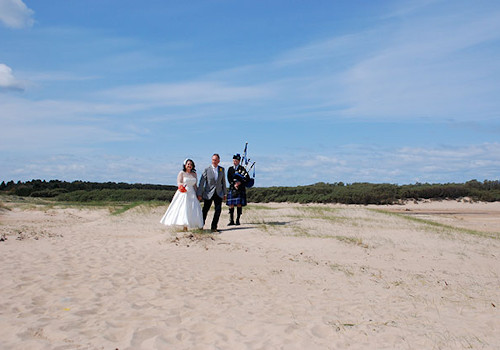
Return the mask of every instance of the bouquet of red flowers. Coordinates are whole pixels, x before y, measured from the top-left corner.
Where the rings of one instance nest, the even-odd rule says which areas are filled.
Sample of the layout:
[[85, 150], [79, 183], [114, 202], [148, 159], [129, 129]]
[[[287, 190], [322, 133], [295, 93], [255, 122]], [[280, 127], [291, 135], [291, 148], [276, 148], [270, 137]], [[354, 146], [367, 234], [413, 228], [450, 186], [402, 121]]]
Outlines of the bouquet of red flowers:
[[181, 193], [183, 193], [187, 192], [187, 190], [185, 186], [184, 185], [180, 185], [179, 184], [178, 189]]

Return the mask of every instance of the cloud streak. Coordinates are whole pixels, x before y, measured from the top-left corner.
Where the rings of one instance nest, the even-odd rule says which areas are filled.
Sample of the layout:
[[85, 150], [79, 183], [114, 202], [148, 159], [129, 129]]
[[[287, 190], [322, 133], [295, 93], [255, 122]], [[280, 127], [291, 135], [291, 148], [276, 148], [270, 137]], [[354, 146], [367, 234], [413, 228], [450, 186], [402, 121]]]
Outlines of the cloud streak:
[[34, 23], [33, 14], [34, 16], [34, 11], [30, 9], [24, 4], [22, 0], [0, 0], [0, 20], [5, 26], [16, 29], [19, 29], [27, 27], [31, 27]]
[[494, 96], [500, 94], [500, 88], [497, 82], [500, 77], [500, 66], [497, 60], [487, 60], [487, 52], [475, 51], [475, 54], [468, 53], [468, 49], [490, 41], [500, 39], [500, 13], [483, 14], [473, 19], [458, 16], [454, 16], [415, 20], [400, 27], [399, 34], [393, 37], [384, 49], [355, 64], [343, 74], [344, 98], [350, 106], [344, 113], [351, 116], [418, 118], [451, 118], [460, 120], [489, 119], [496, 117], [500, 104]]
[[[293, 102], [325, 107], [334, 105], [333, 116], [353, 119], [390, 120], [428, 119], [433, 120], [491, 120], [498, 118], [500, 87], [497, 83], [500, 79], [500, 60], [491, 55], [489, 48], [500, 40], [500, 11], [478, 10], [472, 13], [454, 12], [451, 8], [446, 14], [434, 15], [432, 11], [423, 14], [418, 10], [440, 2], [424, 2], [392, 14], [391, 19], [365, 30], [329, 38], [289, 50], [279, 55], [271, 62], [242, 70], [241, 79], [256, 76], [276, 78], [265, 82], [276, 88], [275, 96], [295, 96]], [[278, 83], [286, 74], [287, 84]]]
[[0, 103], [2, 107], [0, 114], [0, 120], [5, 121], [32, 122], [37, 121], [39, 122], [44, 121], [48, 123], [54, 122], [81, 121], [94, 119], [98, 119], [103, 116], [113, 116], [126, 114], [142, 110], [146, 108], [143, 104], [135, 103], [107, 103], [95, 101], [67, 100], [60, 100], [44, 99], [36, 101], [21, 97], [5, 96], [0, 95]]
[[8, 90], [23, 91], [24, 89], [24, 83], [16, 78], [14, 76], [10, 67], [4, 64], [0, 63], [0, 91], [4, 90], [4, 91]]
[[143, 101], [148, 103], [152, 106], [183, 106], [220, 103], [231, 103], [250, 100], [254, 100], [268, 97], [272, 91], [263, 86], [239, 86], [222, 83], [207, 81], [190, 82], [167, 84], [150, 84], [131, 86], [125, 86], [107, 90], [98, 94], [115, 100], [132, 101]]

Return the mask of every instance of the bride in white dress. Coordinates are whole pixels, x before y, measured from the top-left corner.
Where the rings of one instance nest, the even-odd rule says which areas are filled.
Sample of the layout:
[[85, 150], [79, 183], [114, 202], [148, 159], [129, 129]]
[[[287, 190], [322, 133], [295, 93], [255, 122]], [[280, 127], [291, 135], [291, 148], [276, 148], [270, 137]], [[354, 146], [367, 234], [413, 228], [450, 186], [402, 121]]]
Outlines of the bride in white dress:
[[190, 229], [203, 228], [203, 217], [201, 207], [196, 195], [197, 185], [196, 187], [197, 177], [195, 170], [195, 163], [190, 159], [186, 159], [184, 162], [183, 171], [180, 171], [177, 177], [177, 182], [178, 188], [168, 208], [160, 222], [165, 225], [170, 226], [182, 226], [186, 232], [188, 228]]

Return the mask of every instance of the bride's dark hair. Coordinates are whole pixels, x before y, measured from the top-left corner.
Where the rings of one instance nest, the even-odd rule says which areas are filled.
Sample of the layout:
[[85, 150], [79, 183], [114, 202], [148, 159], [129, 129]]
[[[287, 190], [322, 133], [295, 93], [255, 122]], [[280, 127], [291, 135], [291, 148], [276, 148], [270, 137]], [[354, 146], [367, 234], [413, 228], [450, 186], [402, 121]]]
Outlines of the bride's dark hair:
[[195, 173], [196, 172], [195, 165], [194, 161], [191, 159], [186, 159], [184, 162], [183, 167], [183, 171], [186, 172], [186, 164], [190, 161], [192, 162], [193, 166], [193, 167], [191, 171]]

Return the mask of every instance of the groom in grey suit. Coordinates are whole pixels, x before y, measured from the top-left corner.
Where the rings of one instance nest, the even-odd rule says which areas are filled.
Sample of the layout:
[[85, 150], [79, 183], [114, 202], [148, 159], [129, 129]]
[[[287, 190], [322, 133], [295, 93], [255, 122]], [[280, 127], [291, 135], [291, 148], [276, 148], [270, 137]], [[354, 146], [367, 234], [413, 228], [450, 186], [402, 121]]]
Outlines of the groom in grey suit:
[[198, 200], [204, 199], [203, 212], [203, 219], [204, 224], [208, 213], [213, 201], [215, 205], [215, 211], [211, 226], [212, 232], [218, 232], [217, 227], [222, 208], [222, 201], [226, 199], [227, 192], [224, 168], [219, 166], [220, 158], [218, 154], [214, 154], [212, 157], [212, 164], [204, 170], [200, 179], [197, 191]]

